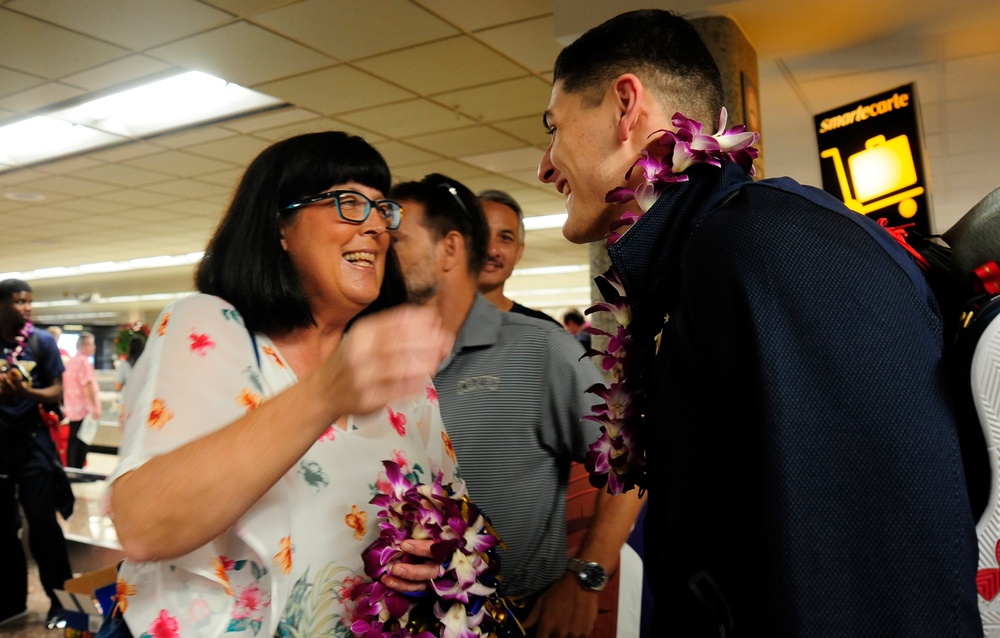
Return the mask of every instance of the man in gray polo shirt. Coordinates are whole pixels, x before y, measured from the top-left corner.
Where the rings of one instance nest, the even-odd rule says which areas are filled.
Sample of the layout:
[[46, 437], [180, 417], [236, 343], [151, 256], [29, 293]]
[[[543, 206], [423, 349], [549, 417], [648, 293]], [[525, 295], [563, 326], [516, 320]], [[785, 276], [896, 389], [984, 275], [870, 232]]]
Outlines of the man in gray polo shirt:
[[404, 220], [391, 237], [404, 271], [411, 302], [436, 306], [446, 326], [458, 335], [452, 352], [434, 378], [442, 414], [471, 497], [481, 506], [508, 547], [501, 557], [506, 593], [525, 597], [533, 607], [525, 623], [536, 628], [538, 637], [589, 635], [597, 614], [597, 591], [603, 587], [607, 573], [617, 569], [619, 553], [642, 503], [633, 496], [599, 495], [593, 521], [575, 559], [567, 566], [565, 496], [570, 461], [581, 461], [600, 432], [597, 423], [580, 420], [597, 400], [585, 390], [604, 380], [590, 361], [581, 359], [583, 351], [579, 343], [557, 324], [498, 310], [477, 292], [477, 279], [486, 257], [488, 226], [475, 194], [455, 181], [437, 174], [396, 186], [392, 195], [404, 206]]

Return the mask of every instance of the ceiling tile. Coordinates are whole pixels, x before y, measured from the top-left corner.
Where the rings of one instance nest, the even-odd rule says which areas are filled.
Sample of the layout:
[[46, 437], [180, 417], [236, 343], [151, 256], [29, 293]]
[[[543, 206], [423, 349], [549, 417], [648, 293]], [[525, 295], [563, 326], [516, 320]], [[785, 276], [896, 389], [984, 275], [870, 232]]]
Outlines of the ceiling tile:
[[292, 39], [342, 60], [353, 60], [455, 35], [457, 30], [409, 0], [380, 0], [376, 2], [358, 2], [354, 0], [307, 0], [255, 16], [254, 21]]
[[464, 116], [424, 100], [414, 100], [408, 102], [374, 108], [339, 116], [340, 119], [363, 128], [379, 131], [398, 138], [456, 128], [470, 126], [476, 122]]
[[145, 78], [162, 72], [172, 67], [164, 62], [140, 55], [132, 55], [86, 71], [66, 77], [62, 81], [66, 84], [82, 88], [88, 91], [98, 91], [128, 83], [138, 79]]
[[308, 110], [290, 106], [267, 111], [263, 113], [257, 113], [224, 122], [220, 126], [226, 129], [244, 133], [248, 133], [290, 124], [316, 118], [316, 113]]
[[464, 163], [451, 160], [435, 160], [398, 167], [393, 170], [393, 178], [395, 182], [415, 180], [419, 180], [428, 174], [437, 173], [445, 175], [459, 181], [472, 178], [486, 176], [485, 172], [477, 168]]
[[116, 186], [71, 176], [50, 176], [30, 182], [30, 190], [45, 193], [49, 192], [73, 196], [86, 197], [108, 193], [118, 190]]
[[165, 194], [136, 189], [126, 189], [100, 195], [96, 199], [100, 201], [108, 201], [113, 203], [124, 204], [133, 207], [147, 207], [159, 205], [183, 199], [176, 194], [172, 195]]
[[82, 171], [75, 175], [81, 178], [121, 186], [132, 187], [168, 181], [170, 176], [119, 164], [92, 168]]
[[232, 16], [195, 0], [172, 0], [165, 2], [158, 0], [130, 0], [126, 3], [114, 3], [103, 0], [75, 0], [68, 2], [57, 0], [14, 0], [8, 4], [11, 8], [70, 29], [86, 33], [100, 39], [135, 50], [141, 50], [175, 40], [232, 21]]
[[509, 171], [525, 170], [529, 168], [536, 168], [543, 154], [534, 148], [522, 148], [468, 155], [459, 158], [463, 161], [488, 171], [505, 173]]
[[545, 106], [541, 107], [534, 115], [502, 122], [492, 122], [491, 126], [506, 132], [541, 149], [547, 148], [550, 138], [542, 123], [542, 114], [549, 103], [546, 101]]
[[413, 98], [412, 93], [351, 67], [343, 65], [308, 73], [284, 80], [258, 85], [255, 89], [284, 101], [308, 108], [318, 113], [329, 115], [357, 110]]
[[522, 142], [510, 136], [484, 126], [479, 126], [454, 130], [407, 138], [406, 142], [437, 154], [453, 157], [459, 157], [470, 154], [503, 150], [521, 146]]
[[461, 36], [367, 59], [356, 62], [357, 66], [398, 85], [406, 87], [421, 95], [428, 95], [496, 82], [525, 75], [528, 71], [506, 59], [470, 37]]
[[[159, 154], [146, 156], [122, 163], [122, 165], [179, 177], [192, 177], [204, 172], [221, 170], [232, 167], [232, 163], [220, 161], [180, 151], [169, 151]], [[166, 181], [160, 178], [160, 182]]]
[[487, 27], [505, 24], [534, 17], [552, 14], [552, 0], [507, 0], [503, 2], [478, 3], [465, 0], [422, 0], [422, 4], [439, 15], [446, 16], [448, 20], [468, 31], [474, 31]]
[[0, 188], [26, 183], [47, 177], [47, 175], [35, 169], [22, 168], [7, 172], [0, 173]]
[[234, 132], [222, 125], [198, 127], [156, 137], [152, 141], [156, 146], [177, 149], [235, 136]]
[[127, 205], [105, 201], [98, 201], [94, 199], [86, 198], [75, 198], [59, 203], [60, 207], [69, 210], [76, 211], [82, 213], [91, 213], [103, 217], [111, 217], [117, 219], [118, 215], [110, 215], [131, 208]]
[[211, 5], [228, 12], [243, 17], [247, 17], [285, 5], [296, 0], [202, 0], [207, 4]]
[[22, 72], [53, 80], [88, 69], [121, 57], [127, 54], [126, 50], [14, 12], [5, 7], [0, 7], [0, 60], [4, 60], [4, 66]]
[[[186, 147], [186, 152], [214, 159], [241, 167], [247, 165], [261, 152], [270, 145], [267, 141], [247, 136], [238, 136]], [[216, 172], [214, 171], [202, 171], [206, 173]]]
[[400, 142], [392, 141], [386, 141], [372, 144], [385, 159], [390, 167], [399, 166], [438, 159], [438, 156]]
[[50, 82], [0, 99], [0, 107], [9, 110], [21, 113], [28, 113], [42, 110], [55, 104], [83, 95], [84, 91], [80, 89], [56, 82]]
[[259, 27], [241, 22], [197, 35], [151, 50], [149, 54], [168, 61], [207, 73], [247, 87], [332, 65], [334, 60]]
[[88, 168], [105, 165], [105, 162], [99, 161], [91, 156], [78, 156], [67, 159], [50, 162], [43, 164], [38, 169], [45, 174], [54, 175], [71, 173]]
[[101, 161], [108, 163], [118, 162], [146, 155], [162, 152], [162, 147], [146, 142], [131, 142], [107, 149], [94, 152], [90, 156]]
[[478, 32], [476, 36], [487, 44], [526, 67], [539, 72], [551, 70], [558, 55], [563, 47], [554, 37], [553, 17], [548, 15], [538, 18]]
[[470, 89], [446, 93], [434, 96], [435, 101], [455, 108], [470, 117], [480, 121], [491, 122], [542, 113], [548, 105], [551, 93], [551, 86], [543, 80], [533, 77], [525, 77]]
[[313, 119], [297, 121], [293, 123], [257, 131], [254, 132], [254, 136], [273, 142], [295, 136], [309, 133], [320, 132], [335, 130], [340, 130], [344, 127], [343, 123], [330, 118], [318, 117], [314, 117]]
[[43, 84], [44, 80], [34, 76], [9, 69], [4, 68], [0, 68], [0, 97], [16, 93]]
[[216, 196], [229, 194], [229, 190], [221, 186], [199, 181], [187, 179], [183, 179], [148, 185], [142, 190], [156, 193], [175, 196], [179, 194], [186, 198], [195, 198]]
[[227, 192], [231, 193], [242, 176], [244, 168], [235, 168], [229, 170], [197, 176], [197, 181], [218, 185], [226, 187]]

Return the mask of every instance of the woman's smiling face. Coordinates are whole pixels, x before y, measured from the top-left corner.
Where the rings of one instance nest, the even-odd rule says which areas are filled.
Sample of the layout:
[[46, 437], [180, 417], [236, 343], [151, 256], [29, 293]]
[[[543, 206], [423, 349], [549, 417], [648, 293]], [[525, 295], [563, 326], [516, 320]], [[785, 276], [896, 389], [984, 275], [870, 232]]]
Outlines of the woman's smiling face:
[[[389, 237], [384, 218], [374, 209], [363, 223], [354, 223], [342, 220], [338, 215], [335, 201], [331, 199], [302, 207], [295, 212], [282, 228], [282, 245], [288, 254], [299, 278], [302, 288], [315, 312], [323, 307], [346, 310], [352, 317], [378, 298], [385, 271], [385, 260], [389, 245]], [[354, 182], [332, 185], [327, 191], [338, 190], [355, 191], [372, 200], [383, 199], [384, 195], [379, 190]]]

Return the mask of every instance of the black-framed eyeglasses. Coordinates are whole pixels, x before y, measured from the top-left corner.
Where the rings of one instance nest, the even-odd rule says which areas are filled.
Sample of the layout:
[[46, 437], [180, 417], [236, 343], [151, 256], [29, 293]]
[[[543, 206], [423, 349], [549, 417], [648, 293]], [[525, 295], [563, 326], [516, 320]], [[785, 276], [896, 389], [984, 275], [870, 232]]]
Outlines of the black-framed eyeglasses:
[[317, 203], [332, 199], [340, 219], [347, 222], [360, 224], [367, 220], [373, 208], [377, 211], [385, 223], [388, 230], [395, 230], [399, 228], [402, 216], [402, 208], [399, 203], [388, 199], [372, 200], [360, 192], [349, 190], [335, 190], [307, 197], [296, 201], [279, 210], [283, 214]]

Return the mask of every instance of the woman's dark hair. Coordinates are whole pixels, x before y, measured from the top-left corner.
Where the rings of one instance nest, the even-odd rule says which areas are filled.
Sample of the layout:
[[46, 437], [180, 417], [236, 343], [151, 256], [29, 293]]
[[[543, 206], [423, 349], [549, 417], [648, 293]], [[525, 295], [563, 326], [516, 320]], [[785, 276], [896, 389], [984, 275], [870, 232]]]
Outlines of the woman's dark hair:
[[617, 77], [625, 73], [633, 73], [655, 90], [658, 100], [668, 96], [678, 101], [685, 115], [707, 122], [713, 122], [725, 100], [720, 73], [714, 60], [697, 31], [687, 20], [667, 10], [647, 9], [623, 13], [589, 30], [568, 46], [557, 56], [553, 74], [555, 83], [561, 81], [565, 91], [581, 95], [588, 106], [596, 106]]
[[[281, 333], [315, 324], [309, 301], [302, 289], [291, 261], [281, 244], [281, 227], [288, 221], [279, 219], [278, 210], [296, 200], [325, 191], [333, 185], [355, 182], [388, 194], [391, 184], [390, 172], [383, 157], [362, 138], [341, 132], [322, 132], [302, 135], [281, 141], [264, 150], [246, 169], [231, 203], [208, 245], [196, 274], [196, 287], [201, 292], [224, 298], [240, 312], [248, 329], [268, 333]], [[385, 274], [378, 298], [360, 314], [365, 314], [405, 302], [405, 285], [398, 262], [390, 248], [386, 261]]]
[[137, 360], [144, 350], [145, 342], [145, 338], [137, 336], [132, 336], [128, 343], [127, 356], [127, 360], [130, 365], [134, 367]]
[[392, 197], [398, 200], [410, 200], [422, 204], [425, 210], [425, 224], [432, 232], [435, 240], [440, 239], [453, 230], [459, 232], [465, 239], [469, 274], [478, 274], [484, 266], [488, 256], [489, 228], [479, 200], [472, 191], [459, 182], [440, 174], [428, 174], [419, 182], [407, 182], [396, 185], [392, 192]]

